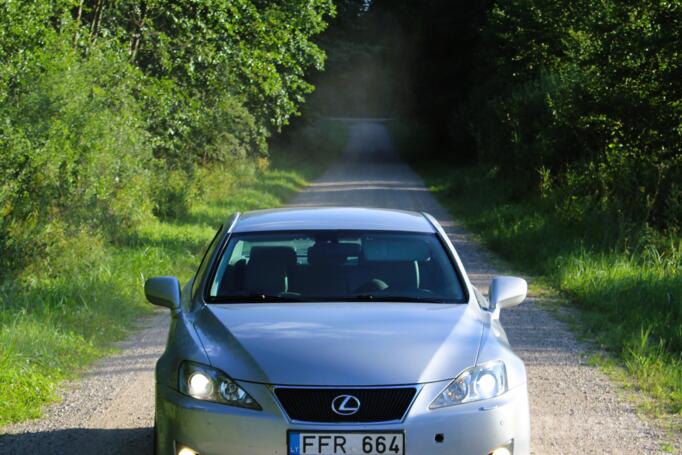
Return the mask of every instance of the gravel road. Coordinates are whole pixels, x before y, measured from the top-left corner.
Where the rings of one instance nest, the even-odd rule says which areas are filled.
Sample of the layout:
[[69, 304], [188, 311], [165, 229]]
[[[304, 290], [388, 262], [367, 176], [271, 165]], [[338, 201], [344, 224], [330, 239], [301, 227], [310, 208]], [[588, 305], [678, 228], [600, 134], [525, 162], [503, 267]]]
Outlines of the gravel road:
[[[528, 371], [532, 421], [532, 447], [535, 454], [578, 454], [659, 453], [665, 436], [661, 430], [639, 418], [632, 407], [619, 397], [618, 389], [598, 370], [585, 364], [584, 348], [563, 325], [539, 307], [531, 296], [525, 304], [503, 313], [502, 318], [511, 342], [517, 353], [525, 360]], [[141, 322], [142, 329], [120, 346], [121, 352], [96, 364], [81, 381], [65, 384], [62, 402], [47, 409], [43, 419], [4, 428], [0, 443], [0, 454], [87, 454], [150, 453], [153, 418], [153, 364], [164, 348], [168, 316], [161, 314]], [[449, 233], [474, 284], [484, 291], [495, 272], [490, 253], [470, 240], [462, 227], [453, 221], [424, 186], [419, 177], [393, 153], [387, 129], [381, 122], [365, 120], [350, 121], [350, 138], [343, 157], [326, 174], [298, 196], [292, 206], [365, 206], [425, 211], [434, 215]]]

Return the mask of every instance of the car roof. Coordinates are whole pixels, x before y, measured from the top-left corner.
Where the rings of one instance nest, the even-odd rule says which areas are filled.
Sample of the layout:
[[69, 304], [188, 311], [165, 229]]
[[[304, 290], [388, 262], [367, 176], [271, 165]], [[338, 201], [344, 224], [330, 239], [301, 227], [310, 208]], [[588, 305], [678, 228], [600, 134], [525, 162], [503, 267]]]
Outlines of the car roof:
[[291, 230], [378, 230], [431, 233], [436, 232], [434, 227], [428, 219], [422, 214], [417, 212], [383, 209], [348, 207], [318, 207], [314, 208], [294, 208], [261, 210], [242, 213], [238, 218], [232, 228], [232, 232], [286, 231]]

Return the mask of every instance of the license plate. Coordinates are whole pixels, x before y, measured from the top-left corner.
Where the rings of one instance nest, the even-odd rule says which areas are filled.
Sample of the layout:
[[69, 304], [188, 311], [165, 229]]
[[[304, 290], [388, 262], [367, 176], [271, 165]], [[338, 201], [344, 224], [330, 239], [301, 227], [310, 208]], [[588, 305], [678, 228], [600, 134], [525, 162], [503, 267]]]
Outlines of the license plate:
[[346, 454], [369, 455], [404, 455], [404, 433], [398, 432], [377, 433], [345, 432], [334, 433], [306, 432], [291, 431], [288, 435], [288, 455], [333, 455]]

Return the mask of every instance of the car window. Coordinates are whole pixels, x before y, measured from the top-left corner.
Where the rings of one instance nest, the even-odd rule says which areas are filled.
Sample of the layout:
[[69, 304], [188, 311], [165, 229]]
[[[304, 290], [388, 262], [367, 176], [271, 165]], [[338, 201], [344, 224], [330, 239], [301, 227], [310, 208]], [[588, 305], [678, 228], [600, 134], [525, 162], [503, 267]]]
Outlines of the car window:
[[294, 301], [395, 301], [462, 302], [466, 296], [458, 273], [436, 234], [392, 232], [326, 231], [302, 231], [232, 235], [209, 280], [206, 296], [208, 302]]
[[204, 251], [199, 267], [196, 272], [194, 277], [194, 281], [192, 285], [192, 295], [195, 296], [199, 285], [198, 281], [204, 273], [207, 267], [209, 261], [207, 259], [213, 252], [213, 251], [216, 246], [217, 240], [223, 228], [223, 225], [221, 225], [212, 239]]

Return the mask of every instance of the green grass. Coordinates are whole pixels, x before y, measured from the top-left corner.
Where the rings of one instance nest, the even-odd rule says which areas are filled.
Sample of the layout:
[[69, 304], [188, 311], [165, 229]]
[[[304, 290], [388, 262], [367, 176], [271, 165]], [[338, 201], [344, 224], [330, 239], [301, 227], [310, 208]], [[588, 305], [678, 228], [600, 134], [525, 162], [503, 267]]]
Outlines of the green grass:
[[[162, 221], [155, 219], [141, 226], [133, 235], [116, 244], [108, 243], [90, 234], [70, 239], [67, 246], [48, 262], [37, 260], [13, 279], [0, 284], [0, 426], [40, 416], [43, 406], [57, 399], [57, 390], [62, 380], [76, 377], [93, 361], [112, 352], [112, 343], [122, 339], [138, 321], [154, 309], [143, 298], [142, 288], [145, 278], [156, 275], [176, 275], [184, 282], [189, 279], [197, 266], [204, 248], [217, 229], [233, 212], [279, 206], [304, 187], [309, 180], [318, 176], [337, 155], [345, 142], [345, 127], [340, 124], [321, 122], [294, 134], [293, 143], [278, 146], [270, 152], [273, 158], [270, 166], [259, 171], [256, 164], [245, 166], [238, 174], [232, 169], [217, 169], [202, 172], [206, 181], [202, 196], [183, 218]], [[50, 269], [41, 267], [47, 263]]]
[[617, 368], [624, 373], [620, 377], [622, 384], [644, 392], [645, 399], [640, 403], [650, 412], [671, 422], [676, 432], [680, 430], [682, 411], [682, 247], [679, 237], [663, 240], [634, 242], [622, 233], [622, 227], [595, 216], [579, 222], [570, 222], [558, 215], [552, 203], [540, 198], [512, 196], [511, 184], [489, 169], [481, 166], [459, 167], [423, 163], [414, 165], [435, 194], [456, 218], [462, 222], [515, 270], [564, 294], [572, 304], [580, 309], [573, 324], [581, 335], [597, 342], [607, 356], [599, 356], [601, 365], [615, 377]]

